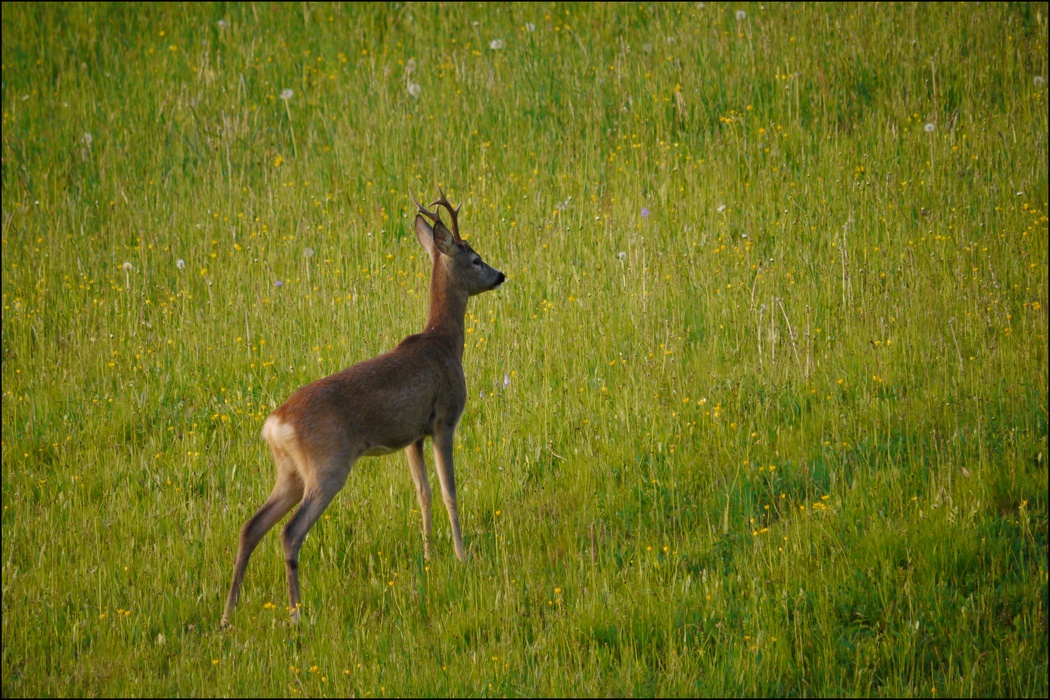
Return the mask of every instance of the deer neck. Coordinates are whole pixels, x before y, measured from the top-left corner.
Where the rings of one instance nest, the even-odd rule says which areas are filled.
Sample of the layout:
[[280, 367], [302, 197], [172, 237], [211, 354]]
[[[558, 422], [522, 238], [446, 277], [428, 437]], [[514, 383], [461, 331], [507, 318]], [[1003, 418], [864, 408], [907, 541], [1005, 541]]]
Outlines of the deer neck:
[[464, 330], [465, 316], [468, 300], [467, 291], [454, 283], [446, 269], [439, 263], [435, 263], [430, 283], [430, 304], [425, 332], [430, 334], [448, 338], [457, 357], [462, 358], [465, 334]]

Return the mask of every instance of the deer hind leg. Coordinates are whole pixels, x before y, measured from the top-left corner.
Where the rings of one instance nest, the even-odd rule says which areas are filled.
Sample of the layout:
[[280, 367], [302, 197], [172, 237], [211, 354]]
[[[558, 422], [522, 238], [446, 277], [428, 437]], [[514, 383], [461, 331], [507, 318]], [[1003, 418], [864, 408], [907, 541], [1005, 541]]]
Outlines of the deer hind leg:
[[277, 464], [277, 479], [269, 498], [244, 525], [241, 530], [233, 578], [221, 622], [222, 627], [229, 627], [229, 621], [238, 601], [240, 589], [249, 559], [264, 535], [299, 502], [303, 494], [303, 483], [294, 470], [294, 466], [287, 455], [275, 453], [275, 460]]
[[411, 475], [416, 488], [419, 503], [422, 515], [424, 556], [426, 561], [430, 561], [432, 553], [431, 546], [432, 523], [431, 512], [432, 497], [426, 471], [426, 466], [423, 454], [423, 439], [421, 439], [407, 447], [406, 452]]
[[466, 562], [466, 557], [459, 522], [453, 462], [453, 444], [454, 428], [435, 431], [432, 438], [435, 461], [441, 487], [443, 499], [449, 516], [453, 536], [456, 555], [461, 562]]
[[352, 461], [339, 465], [334, 464], [327, 471], [327, 476], [307, 486], [304, 497], [295, 513], [289, 520], [282, 531], [282, 543], [284, 547], [291, 616], [294, 623], [298, 621], [301, 604], [299, 577], [299, 554], [303, 543], [307, 534], [345, 483]]

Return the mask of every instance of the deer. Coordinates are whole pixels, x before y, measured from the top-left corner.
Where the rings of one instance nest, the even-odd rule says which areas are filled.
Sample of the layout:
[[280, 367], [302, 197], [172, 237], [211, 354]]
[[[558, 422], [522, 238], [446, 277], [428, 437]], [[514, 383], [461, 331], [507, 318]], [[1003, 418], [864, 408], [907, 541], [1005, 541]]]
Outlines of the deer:
[[[220, 625], [228, 629], [250, 557], [264, 535], [298, 503], [298, 508], [280, 532], [285, 558], [291, 623], [298, 623], [302, 606], [299, 579], [299, 554], [307, 534], [345, 483], [353, 465], [360, 457], [384, 455], [404, 449], [421, 510], [424, 559], [431, 560], [431, 494], [424, 457], [424, 440], [429, 435], [444, 503], [450, 522], [456, 557], [461, 563], [467, 560], [460, 528], [453, 463], [453, 437], [466, 403], [466, 386], [463, 365], [465, 316], [469, 297], [501, 287], [507, 276], [487, 264], [459, 234], [458, 216], [462, 203], [454, 208], [439, 186], [440, 198], [430, 204], [431, 212], [408, 193], [417, 209], [414, 224], [416, 238], [431, 260], [429, 307], [424, 332], [406, 337], [391, 351], [354, 365], [299, 388], [265, 420], [262, 433], [269, 446], [276, 469], [276, 482], [266, 502], [242, 525], [231, 584]], [[440, 218], [441, 206], [449, 211], [451, 231]]]

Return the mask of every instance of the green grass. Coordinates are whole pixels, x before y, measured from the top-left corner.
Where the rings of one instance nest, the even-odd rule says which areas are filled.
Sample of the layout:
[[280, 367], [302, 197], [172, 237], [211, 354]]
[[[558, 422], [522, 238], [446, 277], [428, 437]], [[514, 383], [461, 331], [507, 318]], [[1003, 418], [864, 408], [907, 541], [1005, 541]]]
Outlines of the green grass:
[[[1017, 695], [1046, 697], [1047, 683], [1047, 5], [418, 6], [5, 5], [2, 18], [3, 695]], [[302, 384], [388, 349], [423, 326], [429, 272], [411, 230], [409, 190], [433, 198], [438, 184], [463, 207], [462, 230], [509, 283], [470, 302], [465, 364], [470, 399], [457, 434], [456, 464], [468, 565], [456, 562], [440, 498], [435, 504], [435, 562], [424, 566], [417, 504], [403, 455], [362, 460], [302, 549], [303, 624], [287, 626], [283, 557], [274, 531], [253, 556], [232, 631], [218, 630], [240, 527], [269, 494], [274, 468], [259, 433], [265, 416]]]

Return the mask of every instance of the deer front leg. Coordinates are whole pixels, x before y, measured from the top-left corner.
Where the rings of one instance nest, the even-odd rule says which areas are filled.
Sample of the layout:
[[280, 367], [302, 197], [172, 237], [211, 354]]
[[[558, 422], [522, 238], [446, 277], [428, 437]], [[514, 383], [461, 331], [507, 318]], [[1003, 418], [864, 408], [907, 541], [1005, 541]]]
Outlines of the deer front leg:
[[428, 481], [423, 453], [423, 438], [408, 446], [406, 451], [410, 472], [415, 485], [422, 516], [424, 557], [426, 561], [430, 561], [432, 552], [430, 543], [432, 531], [431, 504], [432, 504], [431, 491]]
[[436, 428], [432, 437], [434, 455], [444, 502], [448, 513], [453, 534], [456, 556], [462, 562], [466, 562], [466, 556], [463, 544], [458, 515], [453, 459], [453, 447], [454, 427], [450, 428]]

